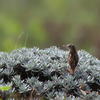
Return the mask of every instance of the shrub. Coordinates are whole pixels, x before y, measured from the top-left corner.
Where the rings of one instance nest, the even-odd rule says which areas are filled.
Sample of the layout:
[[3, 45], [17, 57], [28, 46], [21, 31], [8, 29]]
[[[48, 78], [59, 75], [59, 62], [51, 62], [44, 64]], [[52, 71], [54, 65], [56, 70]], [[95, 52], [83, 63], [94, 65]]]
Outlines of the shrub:
[[[78, 98], [86, 100], [99, 100], [100, 98], [100, 94], [99, 96], [100, 90], [100, 60], [99, 60], [91, 55], [87, 52], [83, 50], [79, 50], [78, 52], [79, 58], [79, 62], [77, 68], [77, 69], [74, 75], [71, 75], [66, 71], [68, 67], [67, 57], [69, 52], [67, 51], [62, 50], [54, 46], [46, 49], [40, 49], [35, 47], [33, 48], [24, 48], [15, 50], [10, 53], [2, 52], [0, 52], [0, 83], [1, 85], [10, 83], [11, 85], [12, 95], [11, 92], [10, 93], [10, 98], [14, 98], [14, 96], [20, 94], [20, 98], [38, 98], [43, 97], [46, 99], [60, 100], [64, 100], [64, 98], [67, 98], [68, 100], [72, 100], [72, 98], [76, 99], [77, 100]], [[12, 94], [13, 94], [14, 94], [13, 97]]]

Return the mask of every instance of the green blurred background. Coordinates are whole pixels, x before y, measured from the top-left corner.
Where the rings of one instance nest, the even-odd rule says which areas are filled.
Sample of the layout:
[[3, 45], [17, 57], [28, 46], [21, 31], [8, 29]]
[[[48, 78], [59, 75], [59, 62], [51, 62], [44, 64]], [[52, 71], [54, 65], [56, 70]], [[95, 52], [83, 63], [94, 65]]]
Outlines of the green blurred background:
[[84, 49], [91, 53], [97, 57], [100, 58], [100, 0], [0, 0], [0, 51], [11, 51], [11, 50], [23, 47], [32, 47], [37, 46], [41, 48], [45, 48], [51, 46], [56, 45], [60, 47], [64, 44], [71, 43], [75, 44], [78, 48], [79, 49]]

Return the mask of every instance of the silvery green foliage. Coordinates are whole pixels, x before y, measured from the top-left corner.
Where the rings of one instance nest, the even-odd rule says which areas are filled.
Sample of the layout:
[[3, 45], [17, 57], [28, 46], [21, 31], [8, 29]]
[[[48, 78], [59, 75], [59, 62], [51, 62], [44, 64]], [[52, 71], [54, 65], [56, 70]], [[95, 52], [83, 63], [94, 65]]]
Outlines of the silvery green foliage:
[[0, 52], [0, 84], [2, 84], [10, 82], [12, 83], [12, 90], [16, 91], [14, 92], [19, 92], [23, 94], [27, 92], [32, 90], [34, 87], [37, 91], [37, 92], [48, 99], [59, 100], [73, 100], [81, 100], [80, 99], [91, 100], [86, 98], [99, 97], [95, 100], [99, 100], [100, 96], [96, 95], [97, 96], [89, 95], [85, 95], [81, 92], [79, 88], [80, 84], [85, 84], [86, 88], [84, 89], [87, 90], [96, 92], [100, 92], [100, 60], [97, 59], [87, 52], [83, 50], [79, 50], [78, 52], [79, 58], [79, 62], [77, 68], [77, 70], [73, 76], [68, 73], [67, 72], [66, 70], [69, 66], [67, 62], [68, 53], [70, 52], [66, 51], [64, 51], [54, 46], [46, 49], [40, 49], [35, 47], [33, 48], [24, 48], [15, 50], [10, 53], [2, 52]]

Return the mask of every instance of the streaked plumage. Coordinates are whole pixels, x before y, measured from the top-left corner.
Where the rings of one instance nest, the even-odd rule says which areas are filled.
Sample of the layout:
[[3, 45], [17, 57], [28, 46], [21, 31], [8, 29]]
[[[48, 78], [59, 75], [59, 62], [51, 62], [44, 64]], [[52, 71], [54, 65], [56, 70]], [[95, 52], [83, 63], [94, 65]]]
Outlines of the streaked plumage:
[[74, 74], [75, 72], [76, 67], [78, 63], [79, 59], [75, 46], [71, 44], [70, 44], [68, 45], [67, 46], [68, 50], [69, 49], [68, 62], [70, 67], [69, 70], [70, 74]]

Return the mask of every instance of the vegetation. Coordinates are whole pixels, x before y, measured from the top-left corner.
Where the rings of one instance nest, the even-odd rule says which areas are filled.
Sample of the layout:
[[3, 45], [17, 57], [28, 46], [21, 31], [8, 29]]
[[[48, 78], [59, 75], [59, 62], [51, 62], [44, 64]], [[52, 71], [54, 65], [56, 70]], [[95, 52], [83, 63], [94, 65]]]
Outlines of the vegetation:
[[37, 46], [41, 48], [46, 48], [53, 45], [62, 46], [60, 45], [68, 43], [70, 42], [75, 44], [79, 47], [88, 51], [89, 52], [93, 53], [97, 56], [96, 57], [100, 58], [100, 31], [100, 1], [98, 0], [54, 0], [9, 0], [0, 0], [0, 47], [0, 51], [10, 51], [17, 48], [23, 47], [30, 47]]
[[78, 51], [79, 58], [79, 62], [77, 68], [77, 69], [74, 75], [69, 75], [71, 74], [66, 71], [68, 67], [67, 59], [68, 55], [68, 53], [70, 52], [62, 50], [56, 47], [52, 47], [45, 49], [40, 49], [35, 47], [33, 48], [24, 48], [15, 50], [10, 53], [2, 52], [0, 52], [0, 83], [3, 87], [5, 83], [6, 84], [10, 87], [6, 87], [6, 89], [1, 88], [1, 96], [4, 100], [4, 97], [6, 97], [5, 100], [34, 100], [39, 99], [43, 100], [43, 98], [47, 100], [64, 100], [65, 98], [69, 100], [72, 100], [72, 98], [76, 100], [78, 99], [83, 100], [99, 100], [100, 98], [100, 69], [99, 64], [100, 66], [100, 61], [85, 51], [81, 50]]

